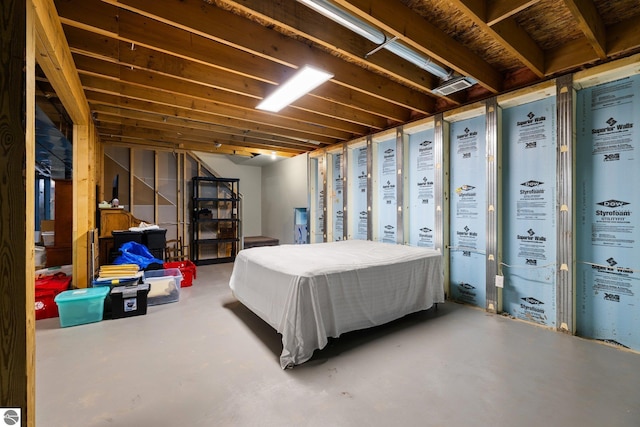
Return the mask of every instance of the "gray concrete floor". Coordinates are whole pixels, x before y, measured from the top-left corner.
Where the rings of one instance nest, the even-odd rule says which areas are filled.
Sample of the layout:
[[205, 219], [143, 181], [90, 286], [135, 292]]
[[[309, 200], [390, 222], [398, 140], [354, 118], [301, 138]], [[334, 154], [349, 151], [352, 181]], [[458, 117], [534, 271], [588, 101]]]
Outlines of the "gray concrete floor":
[[227, 285], [233, 264], [198, 267], [198, 277], [192, 288], [183, 288], [179, 303], [149, 307], [147, 315], [61, 329], [56, 318], [36, 322], [36, 421], [38, 427], [90, 426], [528, 426], [640, 426], [640, 355], [449, 302], [434, 310], [411, 315], [382, 327], [346, 334], [315, 354], [312, 360], [291, 370], [280, 370], [279, 361], [280, 335], [234, 299]]

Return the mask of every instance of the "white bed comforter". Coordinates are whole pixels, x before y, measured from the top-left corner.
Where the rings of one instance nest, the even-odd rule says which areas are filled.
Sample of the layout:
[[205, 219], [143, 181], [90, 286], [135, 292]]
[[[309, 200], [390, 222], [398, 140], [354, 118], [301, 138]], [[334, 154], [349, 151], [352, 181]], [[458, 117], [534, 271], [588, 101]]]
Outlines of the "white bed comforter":
[[328, 337], [337, 337], [346, 332], [380, 325], [414, 312], [430, 308], [435, 303], [444, 302], [442, 255], [438, 251], [422, 248], [359, 240], [303, 245], [287, 245], [253, 248], [240, 251], [236, 258], [229, 286], [237, 299], [282, 334], [283, 350], [279, 360], [283, 369], [309, 360], [316, 349], [321, 349], [328, 343]]

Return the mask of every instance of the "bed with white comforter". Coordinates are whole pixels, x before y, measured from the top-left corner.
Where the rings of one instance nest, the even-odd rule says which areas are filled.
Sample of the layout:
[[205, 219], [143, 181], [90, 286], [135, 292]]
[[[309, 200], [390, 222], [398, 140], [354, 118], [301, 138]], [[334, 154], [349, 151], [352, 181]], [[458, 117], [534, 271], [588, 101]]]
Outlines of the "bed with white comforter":
[[337, 337], [346, 332], [377, 326], [415, 312], [430, 308], [435, 303], [444, 302], [442, 253], [430, 249], [360, 240], [300, 245], [287, 245], [251, 248], [240, 251], [236, 258], [229, 286], [238, 300], [279, 332], [282, 336], [283, 348], [280, 360], [283, 369], [308, 361], [316, 349], [322, 349], [327, 343], [329, 337]]

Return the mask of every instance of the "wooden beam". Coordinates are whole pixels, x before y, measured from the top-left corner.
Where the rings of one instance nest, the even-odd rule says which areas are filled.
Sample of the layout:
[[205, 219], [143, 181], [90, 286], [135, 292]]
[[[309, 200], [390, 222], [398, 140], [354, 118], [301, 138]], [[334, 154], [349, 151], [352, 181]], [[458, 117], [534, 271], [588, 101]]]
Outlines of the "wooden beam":
[[334, 137], [349, 139], [355, 129], [366, 134], [366, 129], [362, 127], [338, 122], [333, 120], [318, 118], [312, 123], [305, 121], [304, 117], [297, 118], [293, 114], [289, 117], [236, 107], [202, 99], [195, 99], [190, 96], [166, 92], [150, 87], [142, 87], [120, 81], [110, 80], [100, 76], [83, 74], [81, 78], [85, 89], [156, 104], [202, 112], [218, 116], [222, 118], [234, 118], [241, 121], [259, 123], [290, 129], [297, 129], [320, 135], [329, 135]]
[[238, 140], [266, 146], [288, 148], [301, 152], [317, 147], [317, 145], [292, 139], [270, 136], [255, 132], [240, 132], [234, 129], [181, 119], [128, 110], [117, 111], [111, 107], [100, 106], [100, 108], [111, 108], [113, 111], [94, 111], [94, 117], [97, 127], [102, 130], [109, 123], [125, 124], [130, 123], [138, 123], [142, 126], [161, 130], [165, 129], [178, 133], [207, 134], [217, 138], [224, 138], [231, 141]]
[[89, 108], [80, 83], [70, 51], [67, 44], [60, 20], [55, 13], [56, 8], [52, 0], [31, 0], [35, 9], [34, 23], [36, 30], [36, 37], [37, 61], [61, 100], [67, 112], [76, 125], [88, 125], [86, 121], [89, 116]]
[[513, 16], [525, 9], [540, 2], [542, 0], [487, 0], [486, 11], [486, 23], [491, 26], [495, 25], [497, 23]]
[[[553, 75], [573, 68], [598, 62], [602, 59], [596, 54], [593, 48], [593, 44], [586, 38], [582, 38], [573, 41], [551, 50], [546, 51], [546, 75]], [[626, 54], [640, 48], [640, 31], [637, 30], [640, 25], [640, 16], [636, 16], [606, 28], [606, 48], [608, 57], [614, 57]]]
[[465, 0], [452, 0], [453, 5], [468, 16], [482, 31], [490, 36], [498, 42], [504, 49], [530, 69], [539, 77], [544, 76], [544, 56], [543, 52], [531, 38], [516, 22], [514, 18], [508, 18], [491, 26], [485, 22], [484, 9], [479, 5], [477, 1]]
[[[295, 72], [299, 66], [306, 64], [315, 65], [328, 69], [335, 75], [333, 82], [380, 99], [427, 114], [433, 112], [436, 101], [414, 90], [326, 53], [233, 14], [195, 0], [176, 3], [160, 2], [145, 2], [144, 9], [129, 7], [138, 13], [123, 9], [118, 12], [118, 37], [122, 40], [152, 48], [174, 55], [212, 65], [217, 64], [228, 72], [237, 73], [273, 84], [279, 84]], [[64, 23], [75, 26], [79, 24], [65, 17]], [[64, 17], [66, 8], [58, 12]], [[67, 4], [76, 2], [81, 0], [70, 0]], [[198, 13], [192, 13], [194, 6]], [[99, 0], [86, 0], [92, 3]]]
[[581, 38], [570, 42], [551, 50], [546, 51], [546, 75], [552, 75], [569, 70], [581, 65], [596, 62], [599, 58], [595, 53], [591, 44], [586, 38]]
[[580, 29], [591, 44], [592, 48], [601, 59], [607, 58], [606, 45], [606, 41], [605, 26], [592, 0], [564, 0], [564, 2], [576, 20]]
[[[151, 129], [143, 129], [136, 127], [124, 126], [120, 126], [119, 129], [106, 133], [101, 134], [106, 138], [126, 138], [149, 141], [164, 145], [170, 145], [176, 147], [210, 151], [223, 150], [229, 152], [239, 152], [269, 154], [273, 151], [277, 151], [283, 155], [289, 157], [301, 154], [301, 151], [295, 151], [279, 149], [275, 147], [268, 149], [247, 144], [238, 143], [234, 144], [227, 143], [224, 139], [210, 138], [198, 136], [170, 136], [161, 130]], [[221, 147], [216, 147], [216, 143], [220, 143]]]
[[640, 28], [640, 16], [635, 16], [612, 26], [607, 27], [607, 51], [610, 56], [614, 56], [624, 54], [637, 49], [640, 47], [640, 31], [637, 30]]
[[198, 142], [204, 144], [212, 145], [221, 144], [233, 149], [271, 151], [275, 150], [280, 151], [294, 155], [302, 153], [309, 150], [305, 150], [288, 147], [263, 144], [257, 144], [250, 141], [245, 141], [225, 135], [211, 135], [204, 133], [195, 133], [183, 134], [179, 132], [170, 132], [165, 129], [159, 129], [152, 124], [142, 123], [134, 120], [135, 124], [123, 118], [123, 123], [106, 123], [98, 129], [102, 135], [119, 136], [124, 135], [143, 139], [152, 140], [178, 142]]
[[[133, 69], [82, 56], [74, 56], [76, 64], [82, 74], [111, 77], [125, 83], [144, 88], [148, 88], [172, 94], [185, 95], [189, 97], [245, 110], [253, 113], [260, 114], [254, 107], [260, 102], [259, 98], [231, 93], [197, 83], [187, 81], [163, 74], [145, 70]], [[327, 101], [322, 96], [322, 87], [311, 94], [298, 100], [281, 112], [280, 116], [295, 119], [303, 119], [309, 121], [317, 120], [316, 124], [355, 133], [363, 131], [363, 127], [375, 129], [383, 129], [387, 123], [386, 119], [367, 112], [360, 111]]]
[[317, 145], [293, 138], [275, 136], [270, 134], [259, 132], [240, 130], [232, 127], [206, 123], [198, 121], [175, 117], [141, 111], [113, 107], [102, 105], [96, 105], [93, 110], [93, 116], [98, 127], [103, 122], [112, 122], [122, 120], [139, 120], [148, 123], [156, 123], [160, 126], [165, 125], [172, 126], [177, 129], [191, 129], [214, 133], [224, 134], [233, 137], [248, 137], [257, 142], [261, 142], [269, 144], [281, 144], [299, 148], [304, 150]]
[[212, 114], [205, 112], [195, 111], [190, 108], [186, 108], [162, 105], [147, 101], [121, 97], [95, 91], [87, 90], [87, 97], [93, 105], [103, 105], [123, 108], [181, 118], [200, 121], [206, 123], [234, 127], [251, 131], [270, 133], [279, 136], [296, 137], [303, 141], [312, 141], [327, 144], [333, 144], [337, 142], [350, 139], [350, 135], [330, 135], [320, 129], [313, 131], [294, 129], [273, 125], [269, 123], [259, 123]]
[[377, 45], [361, 37], [354, 37], [351, 31], [315, 12], [295, 0], [284, 0], [277, 2], [266, 2], [262, 0], [245, 0], [239, 1], [221, 0], [226, 4], [271, 25], [275, 25], [301, 37], [305, 38], [331, 51], [336, 51], [353, 62], [365, 65], [381, 73], [389, 75], [393, 78], [428, 95], [433, 96], [431, 90], [437, 86], [437, 79], [418, 67], [403, 61], [398, 61], [395, 55], [383, 49], [372, 55], [367, 56]]
[[[0, 408], [18, 408], [21, 413], [21, 424], [29, 426], [35, 426], [35, 320], [33, 275], [34, 267], [34, 219], [33, 210], [35, 169], [34, 149], [35, 129], [35, 57], [34, 33], [31, 25], [32, 13], [26, 14], [27, 8], [31, 9], [29, 0], [7, 0], [0, 5], [2, 23], [0, 42], [2, 54], [0, 58], [0, 128], [2, 132], [2, 142], [0, 146], [0, 238], [0, 294], [3, 300], [0, 315]], [[22, 102], [24, 96], [23, 89], [27, 90], [27, 105]], [[26, 55], [26, 76], [24, 71], [25, 65], [25, 51]], [[27, 129], [22, 125], [26, 119]]]
[[[273, 150], [249, 150], [235, 149], [223, 146], [218, 148], [211, 144], [203, 144], [194, 142], [186, 141], [167, 142], [150, 140], [128, 136], [106, 135], [100, 135], [106, 145], [120, 146], [141, 149], [147, 149], [171, 151], [198, 151], [219, 154], [237, 155], [241, 156], [252, 157], [256, 154], [270, 155]], [[276, 151], [276, 154], [283, 157], [293, 157], [294, 155], [290, 153]]]
[[390, 34], [399, 38], [418, 52], [431, 57], [444, 64], [461, 74], [472, 77], [493, 93], [497, 93], [501, 88], [501, 74], [480, 57], [461, 44], [450, 37], [404, 5], [384, 0], [335, 0], [335, 3], [354, 14], [374, 24]]
[[267, 141], [254, 138], [248, 135], [243, 137], [204, 130], [196, 130], [157, 121], [151, 121], [112, 116], [99, 115], [96, 118], [99, 130], [104, 133], [108, 129], [118, 129], [122, 131], [127, 128], [133, 131], [143, 132], [148, 130], [159, 131], [166, 135], [180, 140], [183, 139], [196, 140], [204, 142], [216, 142], [225, 143], [239, 147], [243, 145], [247, 147], [275, 149], [287, 152], [298, 154], [308, 151], [311, 147], [308, 146], [304, 147], [300, 144], [289, 144], [285, 143], [273, 144]]
[[[53, 0], [32, 0], [35, 12], [35, 17], [37, 60], [56, 92], [76, 127], [80, 130], [80, 135], [73, 135], [80, 138], [79, 143], [89, 144], [93, 141], [88, 137], [93, 131], [89, 106], [86, 98], [70, 51], [58, 15], [54, 13], [56, 9]], [[73, 272], [74, 282], [78, 287], [86, 286], [86, 267], [88, 259], [88, 251], [86, 234], [89, 230], [96, 207], [86, 205], [87, 198], [93, 191], [86, 188], [90, 181], [87, 166], [90, 160], [86, 157], [93, 147], [74, 145], [73, 168], [73, 179], [74, 195], [79, 194], [82, 200], [74, 199], [72, 242], [73, 252]]]
[[486, 22], [486, 17], [487, 9], [486, 0], [458, 0], [459, 6], [462, 6], [464, 10], [473, 15], [477, 17], [484, 23]]
[[[65, 25], [65, 32], [77, 64], [81, 60], [78, 55], [110, 62], [131, 68], [151, 71], [194, 83], [202, 84], [234, 94], [239, 94], [260, 99], [264, 96], [265, 88], [264, 83], [251, 78], [222, 71], [218, 68], [174, 56], [138, 45], [131, 49], [130, 44], [95, 33]], [[335, 84], [328, 84], [320, 87], [321, 99], [342, 105], [346, 107], [382, 117], [393, 122], [402, 123], [411, 118], [411, 110]]]
[[[91, 228], [91, 220], [95, 212], [95, 204], [91, 204], [92, 196], [94, 192], [92, 187], [93, 181], [92, 177], [93, 173], [92, 160], [90, 156], [92, 142], [91, 135], [93, 130], [92, 125], [75, 125], [73, 132], [73, 186], [72, 190], [73, 198], [73, 225], [72, 240], [73, 277], [74, 287], [85, 288], [90, 285], [87, 275], [87, 266], [90, 260], [87, 234]], [[90, 123], [90, 117], [85, 122]]]

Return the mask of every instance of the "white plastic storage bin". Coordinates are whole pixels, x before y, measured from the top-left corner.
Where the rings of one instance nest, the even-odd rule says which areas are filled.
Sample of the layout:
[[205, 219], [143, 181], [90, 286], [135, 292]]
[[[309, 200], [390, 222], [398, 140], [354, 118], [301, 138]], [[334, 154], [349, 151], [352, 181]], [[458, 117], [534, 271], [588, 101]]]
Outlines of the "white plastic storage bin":
[[48, 247], [56, 245], [55, 244], [55, 235], [54, 231], [41, 231], [41, 236], [44, 246], [48, 246]]
[[143, 282], [149, 285], [149, 292], [147, 296], [147, 303], [149, 306], [175, 302], [179, 301], [180, 289], [180, 284], [182, 280], [182, 275], [179, 269], [175, 268], [144, 271]]

